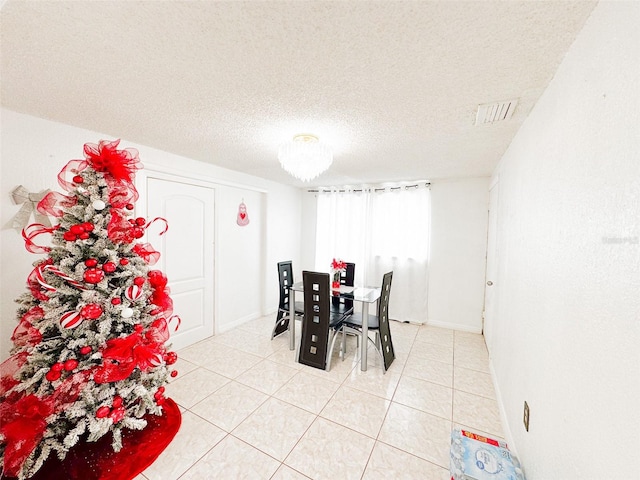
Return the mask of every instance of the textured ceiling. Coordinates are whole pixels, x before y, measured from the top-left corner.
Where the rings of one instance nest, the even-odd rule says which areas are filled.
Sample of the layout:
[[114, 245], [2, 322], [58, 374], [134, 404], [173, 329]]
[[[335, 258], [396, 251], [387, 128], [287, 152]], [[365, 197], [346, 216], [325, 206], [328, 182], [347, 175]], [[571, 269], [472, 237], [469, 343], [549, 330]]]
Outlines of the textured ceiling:
[[[322, 186], [489, 175], [549, 81], [596, 3], [591, 1], [315, 1], [5, 1], [1, 11], [1, 103], [8, 109], [69, 124], [291, 185], [303, 186], [281, 169], [277, 157], [278, 145], [297, 133], [312, 132], [334, 148], [334, 163], [328, 171], [306, 185]], [[514, 98], [520, 101], [512, 118], [501, 123], [474, 127], [476, 105]]]

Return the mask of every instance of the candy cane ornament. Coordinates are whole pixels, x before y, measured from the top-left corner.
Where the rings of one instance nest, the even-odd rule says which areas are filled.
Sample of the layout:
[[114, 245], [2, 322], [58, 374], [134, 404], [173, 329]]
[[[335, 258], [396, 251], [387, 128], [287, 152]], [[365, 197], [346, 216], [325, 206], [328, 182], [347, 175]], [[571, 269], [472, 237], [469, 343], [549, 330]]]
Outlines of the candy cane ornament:
[[56, 288], [48, 284], [44, 279], [43, 271], [45, 266], [41, 265], [39, 265], [34, 269], [35, 275], [34, 275], [37, 282], [47, 290], [53, 292], [57, 290]]
[[142, 287], [137, 285], [131, 285], [131, 286], [127, 288], [125, 292], [125, 296], [128, 300], [133, 301], [137, 301], [142, 296], [143, 292]]
[[81, 324], [83, 320], [82, 316], [80, 312], [74, 311], [69, 311], [64, 313], [60, 319], [60, 323], [62, 327], [66, 329], [70, 329], [75, 328]]
[[[67, 282], [71, 285], [81, 290], [86, 290], [86, 287], [80, 282], [67, 275], [54, 265], [48, 265], [44, 267], [44, 270], [48, 271], [56, 275], [61, 278]], [[48, 286], [52, 289], [54, 287]], [[46, 288], [48, 287], [43, 284]]]
[[170, 317], [167, 323], [170, 325], [173, 320], [175, 319], [177, 322], [177, 324], [175, 328], [174, 327], [174, 332], [176, 332], [180, 326], [181, 324], [181, 319], [178, 315], [174, 315]]

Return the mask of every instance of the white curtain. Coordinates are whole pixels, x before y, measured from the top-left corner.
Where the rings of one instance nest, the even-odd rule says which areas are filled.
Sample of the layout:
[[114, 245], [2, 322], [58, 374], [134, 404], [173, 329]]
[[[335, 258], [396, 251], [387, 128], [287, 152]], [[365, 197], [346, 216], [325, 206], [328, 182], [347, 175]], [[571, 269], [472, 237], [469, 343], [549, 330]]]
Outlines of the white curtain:
[[427, 313], [428, 264], [430, 229], [430, 191], [427, 183], [416, 185], [379, 188], [364, 188], [357, 190], [323, 191], [317, 193], [316, 257], [315, 268], [319, 271], [329, 271], [331, 260], [337, 258], [356, 264], [356, 285], [380, 286], [383, 274], [393, 270], [393, 278], [389, 310], [391, 319], [421, 323], [426, 322]]

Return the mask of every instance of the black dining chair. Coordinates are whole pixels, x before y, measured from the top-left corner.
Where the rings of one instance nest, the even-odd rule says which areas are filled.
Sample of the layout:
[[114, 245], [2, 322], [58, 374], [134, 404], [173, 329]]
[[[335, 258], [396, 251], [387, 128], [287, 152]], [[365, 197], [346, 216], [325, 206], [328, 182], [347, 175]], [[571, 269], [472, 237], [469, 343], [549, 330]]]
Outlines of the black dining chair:
[[392, 342], [388, 313], [389, 302], [393, 272], [392, 271], [384, 274], [382, 283], [381, 296], [378, 302], [377, 315], [368, 314], [368, 329], [375, 332], [375, 342], [370, 338], [362, 339], [362, 327], [363, 323], [362, 312], [356, 312], [344, 320], [341, 327], [342, 339], [341, 352], [345, 351], [345, 334], [357, 335], [359, 348], [367, 348], [369, 340], [373, 343], [376, 349], [381, 356], [383, 363], [383, 371], [386, 372], [391, 365], [395, 358], [395, 354]]
[[[284, 261], [278, 263], [279, 289], [279, 305], [277, 313], [276, 322], [273, 328], [271, 339], [289, 330], [290, 312], [290, 299], [293, 294], [289, 289], [294, 282], [292, 265], [292, 261]], [[301, 317], [304, 313], [304, 307], [303, 302], [295, 302], [295, 317]]]
[[306, 365], [320, 369], [330, 370], [332, 350], [328, 347], [334, 345], [333, 339], [340, 328], [346, 316], [342, 314], [332, 312], [330, 306], [330, 277], [328, 273], [303, 271], [304, 307], [304, 315], [302, 319], [302, 324], [299, 354], [299, 362]]
[[[331, 301], [331, 311], [334, 313], [348, 315], [353, 313], [353, 301], [354, 300], [342, 297], [334, 296]], [[341, 272], [340, 279], [340, 283], [341, 285], [353, 287], [355, 279], [355, 263], [346, 263], [345, 271]]]

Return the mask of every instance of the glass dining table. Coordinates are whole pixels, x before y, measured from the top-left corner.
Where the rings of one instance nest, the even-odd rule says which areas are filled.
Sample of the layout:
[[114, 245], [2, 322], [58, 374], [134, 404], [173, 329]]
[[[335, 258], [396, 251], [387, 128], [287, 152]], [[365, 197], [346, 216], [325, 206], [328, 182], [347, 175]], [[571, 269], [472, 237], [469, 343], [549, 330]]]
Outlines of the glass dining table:
[[[375, 303], [381, 298], [381, 287], [349, 286], [342, 285], [337, 289], [332, 288], [332, 295], [362, 303], [362, 319], [368, 318], [369, 305]], [[291, 319], [295, 319], [295, 292], [304, 292], [303, 281], [293, 283], [290, 288], [290, 293], [289, 306], [290, 310], [289, 314]], [[367, 371], [367, 358], [368, 342], [363, 341], [360, 348], [361, 362], [361, 371]], [[290, 350], [295, 350], [295, 321], [289, 321], [290, 335]], [[363, 320], [362, 330], [363, 338], [366, 339], [368, 335], [368, 322]]]

